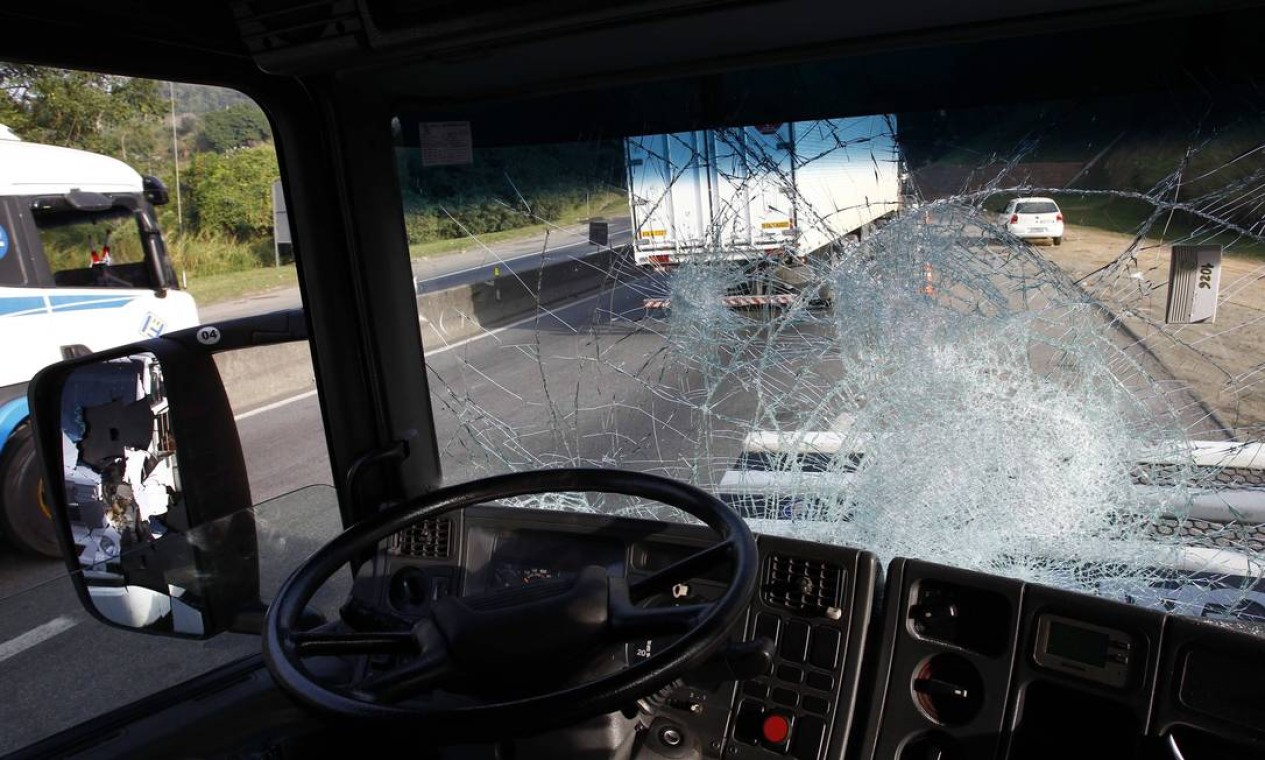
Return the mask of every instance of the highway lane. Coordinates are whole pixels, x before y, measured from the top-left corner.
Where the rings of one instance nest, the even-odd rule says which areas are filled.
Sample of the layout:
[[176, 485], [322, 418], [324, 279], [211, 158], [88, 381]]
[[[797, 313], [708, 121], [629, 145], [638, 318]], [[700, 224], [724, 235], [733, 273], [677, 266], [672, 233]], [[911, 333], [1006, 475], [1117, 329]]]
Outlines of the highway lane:
[[[446, 255], [417, 259], [412, 262], [416, 292], [420, 294], [499, 277], [524, 276], [548, 264], [588, 255], [600, 249], [588, 241], [587, 227], [571, 226], [552, 230], [548, 234], [484, 246], [473, 239], [466, 250]], [[302, 304], [298, 287], [274, 290], [199, 309], [202, 322], [223, 320], [284, 309], [299, 308]], [[613, 248], [625, 244], [630, 240], [630, 220], [626, 217], [610, 219], [608, 244]]]

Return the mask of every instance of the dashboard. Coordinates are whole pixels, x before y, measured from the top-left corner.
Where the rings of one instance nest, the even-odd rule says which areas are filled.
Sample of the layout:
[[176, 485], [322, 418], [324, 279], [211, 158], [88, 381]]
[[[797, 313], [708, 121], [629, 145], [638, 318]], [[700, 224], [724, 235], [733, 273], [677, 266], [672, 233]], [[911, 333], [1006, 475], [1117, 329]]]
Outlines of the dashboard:
[[[1265, 758], [1265, 661], [1261, 639], [1218, 625], [1021, 582], [907, 559], [895, 559], [885, 568], [866, 550], [758, 535], [761, 568], [758, 590], [731, 641], [760, 642], [774, 656], [736, 681], [705, 667], [642, 702], [645, 756], [817, 760], [828, 758], [951, 760], [970, 758]], [[377, 562], [386, 603], [400, 615], [415, 614], [435, 599], [567, 578], [589, 564], [636, 581], [714, 542], [714, 536], [704, 528], [577, 513], [547, 512], [486, 506], [421, 522], [392, 538]], [[652, 604], [687, 604], [718, 597], [725, 587], [728, 568], [720, 566], [677, 586]], [[626, 663], [650, 657], [666, 640], [630, 641], [621, 656]]]

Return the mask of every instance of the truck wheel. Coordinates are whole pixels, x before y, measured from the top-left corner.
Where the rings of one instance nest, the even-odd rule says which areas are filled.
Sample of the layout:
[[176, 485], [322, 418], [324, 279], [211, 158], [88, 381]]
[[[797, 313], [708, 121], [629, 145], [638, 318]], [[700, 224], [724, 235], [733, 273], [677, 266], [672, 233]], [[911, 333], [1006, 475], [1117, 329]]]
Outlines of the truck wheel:
[[18, 427], [9, 438], [0, 459], [0, 527], [13, 545], [24, 552], [55, 558], [61, 556], [54, 521], [43, 497], [43, 477], [30, 423]]
[[1060, 237], [1055, 237], [1052, 239], [1055, 246], [1058, 246], [1062, 244], [1062, 240], [1063, 240], [1062, 236], [1058, 236]]

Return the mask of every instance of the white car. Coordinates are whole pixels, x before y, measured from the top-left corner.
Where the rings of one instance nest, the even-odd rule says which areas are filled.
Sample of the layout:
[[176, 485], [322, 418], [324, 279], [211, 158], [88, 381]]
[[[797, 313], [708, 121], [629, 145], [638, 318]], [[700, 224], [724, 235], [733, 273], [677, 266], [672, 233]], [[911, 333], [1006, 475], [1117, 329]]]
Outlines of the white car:
[[1001, 213], [1001, 224], [1010, 233], [1022, 239], [1051, 239], [1054, 245], [1061, 245], [1064, 232], [1064, 216], [1054, 200], [1043, 197], [1026, 197], [1013, 199]]

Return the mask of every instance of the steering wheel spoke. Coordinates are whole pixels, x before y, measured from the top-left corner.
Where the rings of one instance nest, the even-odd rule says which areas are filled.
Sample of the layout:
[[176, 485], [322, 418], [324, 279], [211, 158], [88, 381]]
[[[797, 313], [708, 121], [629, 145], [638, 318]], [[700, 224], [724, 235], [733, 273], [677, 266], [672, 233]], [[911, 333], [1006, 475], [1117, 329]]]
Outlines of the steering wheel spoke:
[[688, 604], [679, 606], [644, 608], [634, 607], [622, 611], [611, 619], [611, 627], [614, 637], [621, 641], [644, 637], [650, 637], [683, 633], [695, 627], [705, 614], [714, 606], [710, 604]]
[[328, 632], [304, 631], [290, 633], [289, 640], [296, 654], [301, 657], [327, 655], [337, 656], [350, 655], [395, 654], [409, 654], [418, 652], [418, 641], [412, 631], [394, 632]]
[[729, 538], [671, 564], [647, 577], [630, 584], [629, 589], [629, 598], [634, 604], [639, 603], [655, 594], [665, 592], [675, 585], [698, 575], [717, 566], [723, 562], [730, 560], [734, 546], [734, 540]]
[[391, 704], [439, 687], [457, 672], [445, 650], [430, 650], [386, 673], [364, 679], [354, 687], [353, 695], [372, 703]]

